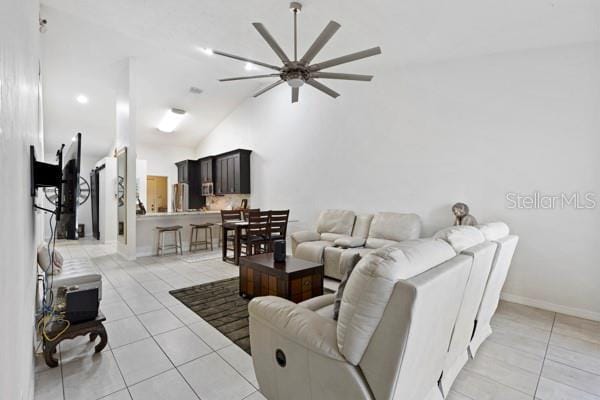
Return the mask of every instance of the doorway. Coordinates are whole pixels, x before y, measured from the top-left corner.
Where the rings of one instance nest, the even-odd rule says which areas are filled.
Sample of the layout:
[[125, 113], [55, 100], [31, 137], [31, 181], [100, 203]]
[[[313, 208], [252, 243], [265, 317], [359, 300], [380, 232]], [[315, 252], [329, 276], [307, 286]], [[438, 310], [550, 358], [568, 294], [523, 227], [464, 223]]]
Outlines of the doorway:
[[165, 176], [149, 176], [147, 178], [147, 194], [148, 212], [168, 212], [168, 178]]

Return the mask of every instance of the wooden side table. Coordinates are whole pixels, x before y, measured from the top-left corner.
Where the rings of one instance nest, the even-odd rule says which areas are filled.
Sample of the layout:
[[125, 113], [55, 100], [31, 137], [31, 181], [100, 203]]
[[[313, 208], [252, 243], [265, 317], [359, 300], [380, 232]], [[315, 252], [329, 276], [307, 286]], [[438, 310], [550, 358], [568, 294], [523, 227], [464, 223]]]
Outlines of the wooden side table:
[[295, 302], [300, 302], [323, 294], [324, 265], [296, 258], [288, 255], [285, 263], [276, 263], [273, 258], [273, 253], [266, 253], [257, 255], [240, 258], [240, 284], [239, 291], [240, 295], [249, 298], [257, 296], [273, 295], [285, 298]]
[[61, 327], [52, 328], [46, 332], [46, 334], [43, 338], [43, 349], [45, 361], [48, 366], [52, 368], [58, 366], [58, 361], [53, 357], [56, 352], [56, 346], [65, 339], [73, 339], [79, 336], [83, 336], [89, 334], [90, 341], [94, 341], [99, 335], [100, 341], [95, 347], [95, 352], [98, 353], [104, 349], [108, 341], [108, 337], [103, 323], [106, 319], [103, 314], [99, 311], [95, 320], [88, 321], [72, 325], [61, 335], [56, 339], [52, 341], [48, 341], [45, 336], [52, 338], [58, 334], [62, 330]]

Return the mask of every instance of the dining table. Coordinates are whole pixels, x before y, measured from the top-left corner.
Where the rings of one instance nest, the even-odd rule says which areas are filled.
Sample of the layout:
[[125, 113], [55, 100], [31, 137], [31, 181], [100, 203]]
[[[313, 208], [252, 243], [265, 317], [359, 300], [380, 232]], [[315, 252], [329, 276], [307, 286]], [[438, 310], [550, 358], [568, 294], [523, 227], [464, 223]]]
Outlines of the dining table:
[[[230, 220], [222, 223], [222, 257], [223, 261], [228, 262], [232, 262], [236, 265], [239, 265], [239, 263], [241, 252], [241, 238], [243, 230], [247, 228], [248, 224], [248, 221], [240, 220]], [[227, 256], [227, 252], [228, 248], [227, 244], [228, 232], [230, 231], [234, 231], [234, 254], [233, 258]]]

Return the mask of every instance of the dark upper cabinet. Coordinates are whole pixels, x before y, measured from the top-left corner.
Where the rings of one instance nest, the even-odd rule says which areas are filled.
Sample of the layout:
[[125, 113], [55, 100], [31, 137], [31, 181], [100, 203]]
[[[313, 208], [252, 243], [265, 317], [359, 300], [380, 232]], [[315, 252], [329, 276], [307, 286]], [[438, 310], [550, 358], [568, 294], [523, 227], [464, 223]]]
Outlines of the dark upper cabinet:
[[176, 164], [178, 172], [178, 182], [188, 184], [189, 194], [188, 205], [190, 209], [199, 209], [205, 205], [205, 199], [201, 194], [201, 165], [199, 161], [195, 160], [185, 160], [177, 163]]
[[213, 182], [213, 157], [206, 157], [208, 158], [199, 159], [200, 175], [200, 180], [201, 184], [209, 182]]
[[245, 150], [239, 149], [219, 155], [214, 157], [214, 176], [215, 180], [214, 185], [215, 194], [250, 194], [250, 150]]

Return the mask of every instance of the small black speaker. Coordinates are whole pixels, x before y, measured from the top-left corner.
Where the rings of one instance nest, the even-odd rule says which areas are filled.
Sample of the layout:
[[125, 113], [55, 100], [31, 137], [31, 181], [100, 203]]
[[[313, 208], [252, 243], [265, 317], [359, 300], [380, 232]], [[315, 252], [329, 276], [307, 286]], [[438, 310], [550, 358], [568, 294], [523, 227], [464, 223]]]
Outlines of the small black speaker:
[[273, 255], [275, 263], [276, 262], [285, 262], [286, 258], [286, 241], [284, 240], [277, 240], [273, 242], [274, 246], [274, 251]]

